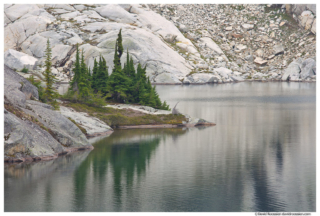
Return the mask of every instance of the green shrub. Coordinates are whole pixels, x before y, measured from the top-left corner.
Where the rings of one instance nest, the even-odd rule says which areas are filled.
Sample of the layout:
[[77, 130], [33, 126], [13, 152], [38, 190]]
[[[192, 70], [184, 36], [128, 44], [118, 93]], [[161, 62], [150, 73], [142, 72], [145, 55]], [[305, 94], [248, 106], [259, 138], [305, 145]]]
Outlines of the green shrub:
[[39, 100], [42, 102], [44, 102], [44, 90], [42, 86], [41, 85], [41, 81], [37, 80], [35, 80], [33, 75], [30, 77], [26, 79], [29, 80], [33, 86], [34, 84], [35, 88], [36, 86], [38, 90]]
[[21, 72], [26, 73], [28, 73], [28, 68], [24, 67], [21, 71]]

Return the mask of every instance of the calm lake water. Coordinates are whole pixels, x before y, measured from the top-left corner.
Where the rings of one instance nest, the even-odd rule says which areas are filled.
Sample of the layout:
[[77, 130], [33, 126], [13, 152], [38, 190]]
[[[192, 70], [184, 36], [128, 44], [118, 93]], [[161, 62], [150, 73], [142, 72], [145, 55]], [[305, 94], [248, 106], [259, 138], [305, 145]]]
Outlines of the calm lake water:
[[316, 83], [294, 83], [276, 82], [262, 83], [247, 83], [191, 86], [157, 86], [158, 94], [172, 106], [180, 100], [178, 107], [181, 112], [215, 122], [217, 126], [179, 129], [144, 129], [118, 130], [108, 137], [96, 140], [92, 151], [77, 152], [52, 161], [27, 164], [5, 165], [4, 190], [4, 203], [5, 211], [205, 211], [212, 212], [267, 211], [312, 212], [316, 210]]

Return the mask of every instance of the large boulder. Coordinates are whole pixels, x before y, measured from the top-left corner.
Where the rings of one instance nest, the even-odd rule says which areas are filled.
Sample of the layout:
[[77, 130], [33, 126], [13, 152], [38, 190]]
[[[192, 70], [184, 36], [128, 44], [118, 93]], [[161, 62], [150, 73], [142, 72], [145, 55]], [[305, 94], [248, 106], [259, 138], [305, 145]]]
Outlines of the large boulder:
[[118, 5], [112, 4], [111, 4], [104, 6], [95, 8], [94, 10], [100, 14], [101, 16], [117, 22], [123, 23], [132, 24], [136, 25], [141, 26], [140, 22], [137, 19], [135, 15], [130, 13], [120, 6]]
[[232, 73], [232, 71], [231, 70], [226, 68], [221, 67], [219, 68], [215, 68], [214, 71], [218, 73], [221, 77], [228, 78], [229, 78], [229, 77]]
[[305, 60], [304, 60], [301, 65], [301, 71], [300, 75], [301, 79], [305, 79], [309, 77], [311, 77], [315, 75], [316, 75], [316, 63], [314, 59], [309, 58]]
[[38, 89], [34, 86], [27, 80], [23, 77], [21, 76], [10, 68], [8, 66], [4, 65], [4, 95], [10, 103], [16, 106], [25, 107], [26, 99], [30, 99], [32, 97], [36, 99], [38, 99]]
[[196, 73], [191, 75], [191, 79], [193, 80], [193, 83], [207, 83], [211, 82], [209, 83], [215, 82], [215, 80], [217, 80], [216, 82], [218, 81], [218, 77], [213, 75], [214, 74], [206, 73]]
[[24, 68], [31, 69], [32, 69], [38, 59], [34, 58], [34, 57], [24, 53], [11, 49], [8, 49], [4, 54], [4, 64], [10, 68], [13, 69], [20, 71]]
[[279, 45], [275, 45], [273, 48], [274, 52], [274, 55], [283, 54], [284, 52], [284, 48], [281, 44], [277, 44]]
[[307, 30], [310, 30], [311, 29], [314, 18], [314, 16], [311, 11], [306, 11], [302, 12], [299, 18], [299, 24]]
[[4, 134], [5, 138], [4, 145], [4, 157], [5, 161], [20, 161], [31, 160], [39, 158], [43, 159], [51, 159], [57, 157], [59, 152], [60, 153], [64, 152], [64, 148], [57, 140], [52, 137], [50, 133], [31, 121], [24, 119], [22, 115], [20, 118], [5, 109], [4, 112]]
[[298, 16], [303, 13], [303, 11], [309, 10], [310, 11], [314, 14], [316, 15], [316, 4], [293, 4], [292, 7], [293, 5], [292, 10], [292, 12]]
[[62, 145], [71, 149], [76, 148], [89, 148], [90, 146], [86, 137], [76, 125], [72, 123], [69, 119], [62, 115], [58, 112], [51, 109], [48, 109], [47, 105], [40, 102], [34, 101], [27, 101], [28, 107], [38, 116], [45, 122], [46, 122], [48, 126], [53, 133], [54, 138]]
[[301, 71], [300, 67], [300, 63], [296, 61], [294, 61], [289, 64], [289, 65], [285, 70], [283, 75], [281, 79], [283, 81], [288, 81], [292, 79], [293, 77], [295, 81], [296, 79], [297, 81], [297, 76], [299, 79], [300, 71]]

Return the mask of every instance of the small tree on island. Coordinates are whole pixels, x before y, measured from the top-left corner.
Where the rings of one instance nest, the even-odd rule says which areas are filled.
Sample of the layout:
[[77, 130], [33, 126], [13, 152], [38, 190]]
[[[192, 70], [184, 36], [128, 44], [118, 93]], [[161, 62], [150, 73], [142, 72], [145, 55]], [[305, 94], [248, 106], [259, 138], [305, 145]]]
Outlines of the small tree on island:
[[59, 106], [57, 101], [56, 100], [58, 96], [58, 94], [54, 88], [53, 85], [56, 81], [56, 79], [51, 70], [52, 63], [51, 62], [51, 51], [50, 42], [48, 38], [47, 43], [47, 45], [45, 53], [46, 58], [45, 63], [45, 70], [43, 73], [46, 86], [44, 89], [43, 96], [43, 100], [47, 103], [51, 104], [54, 108], [55, 109], [59, 109]]

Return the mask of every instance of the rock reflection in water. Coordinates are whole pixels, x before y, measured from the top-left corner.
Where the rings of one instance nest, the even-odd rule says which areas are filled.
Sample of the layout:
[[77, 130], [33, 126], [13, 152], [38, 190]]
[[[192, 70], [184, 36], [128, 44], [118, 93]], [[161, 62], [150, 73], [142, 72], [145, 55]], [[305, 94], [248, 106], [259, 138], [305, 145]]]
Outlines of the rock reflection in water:
[[5, 176], [4, 180], [5, 188], [4, 194], [5, 204], [5, 211], [57, 211], [55, 203], [59, 203], [59, 207], [61, 211], [65, 210], [69, 210], [68, 206], [68, 200], [72, 199], [72, 193], [65, 193], [69, 191], [73, 184], [68, 177], [70, 173], [74, 172], [77, 168], [85, 159], [91, 150], [72, 152], [72, 154], [61, 156], [54, 160], [48, 161], [42, 161], [29, 163], [13, 164], [5, 164], [5, 170], [4, 168]]

